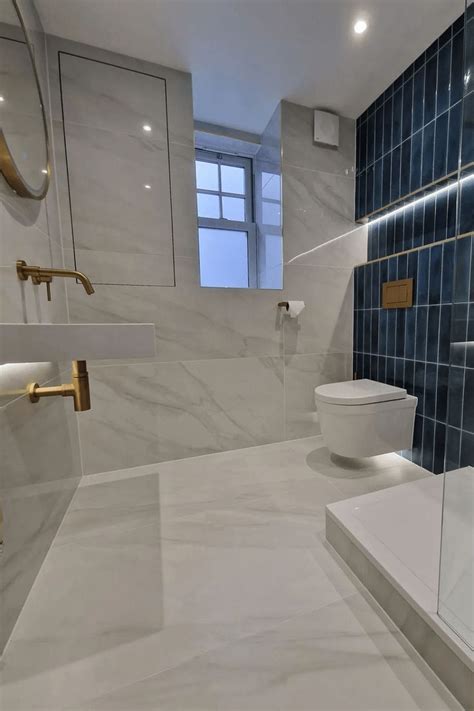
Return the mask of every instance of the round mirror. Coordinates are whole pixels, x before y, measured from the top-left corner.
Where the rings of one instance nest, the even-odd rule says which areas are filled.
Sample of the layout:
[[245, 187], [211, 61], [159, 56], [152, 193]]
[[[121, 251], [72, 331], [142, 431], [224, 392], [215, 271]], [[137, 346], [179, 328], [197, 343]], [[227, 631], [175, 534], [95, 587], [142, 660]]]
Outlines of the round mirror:
[[[50, 170], [49, 164], [48, 134], [40, 85], [35, 60], [35, 46], [28, 35], [27, 30], [16, 0], [1, 0], [0, 5], [0, 170], [9, 185], [19, 196], [41, 200], [48, 191]], [[40, 41], [45, 38], [38, 32], [38, 51]]]

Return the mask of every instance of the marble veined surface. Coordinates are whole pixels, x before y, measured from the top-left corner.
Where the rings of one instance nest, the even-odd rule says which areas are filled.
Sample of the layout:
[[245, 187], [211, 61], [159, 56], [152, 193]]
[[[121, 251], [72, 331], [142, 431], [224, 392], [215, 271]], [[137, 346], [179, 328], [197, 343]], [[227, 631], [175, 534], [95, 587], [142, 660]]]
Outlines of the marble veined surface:
[[415, 465], [390, 454], [375, 458], [365, 466], [350, 469], [331, 459], [320, 438], [316, 437], [122, 470], [84, 477], [22, 612], [4, 656], [2, 672], [2, 710], [25, 711], [32, 709], [91, 711], [191, 711], [309, 711], [441, 711], [460, 708], [352, 576], [330, 552], [324, 541], [324, 505], [345, 498], [358, 488], [362, 492], [418, 479], [424, 473]]

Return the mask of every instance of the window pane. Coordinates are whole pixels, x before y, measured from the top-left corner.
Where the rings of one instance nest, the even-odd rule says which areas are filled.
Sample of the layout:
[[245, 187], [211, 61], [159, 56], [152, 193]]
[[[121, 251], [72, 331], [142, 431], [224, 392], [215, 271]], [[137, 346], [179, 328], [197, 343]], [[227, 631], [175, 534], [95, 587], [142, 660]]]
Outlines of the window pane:
[[221, 188], [223, 192], [227, 192], [245, 195], [245, 172], [243, 168], [233, 166], [221, 165]]
[[199, 245], [201, 286], [214, 287], [224, 287], [245, 288], [249, 285], [248, 268], [248, 241], [246, 232], [205, 228], [199, 228]]
[[198, 209], [198, 213], [199, 217], [215, 218], [218, 219], [220, 218], [219, 196], [211, 195], [203, 193], [198, 193], [197, 196]]
[[233, 198], [224, 196], [222, 199], [222, 203], [223, 215], [224, 219], [232, 220], [237, 221], [245, 221], [245, 200], [240, 198]]
[[280, 181], [280, 175], [262, 172], [262, 197], [267, 199], [280, 200], [281, 196]]
[[267, 225], [276, 226], [280, 226], [280, 202], [269, 202], [264, 200], [262, 203], [262, 220], [263, 224]]
[[203, 161], [196, 161], [196, 175], [197, 187], [206, 190], [212, 190], [219, 191], [218, 174], [218, 165], [215, 163], [211, 163]]

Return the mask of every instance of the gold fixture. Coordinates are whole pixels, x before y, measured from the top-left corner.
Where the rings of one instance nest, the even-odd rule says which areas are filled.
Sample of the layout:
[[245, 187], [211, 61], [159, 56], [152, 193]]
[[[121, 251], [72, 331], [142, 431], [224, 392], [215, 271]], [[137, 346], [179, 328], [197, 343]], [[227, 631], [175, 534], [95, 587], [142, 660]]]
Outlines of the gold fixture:
[[73, 397], [74, 401], [74, 410], [77, 412], [86, 411], [91, 408], [90, 399], [89, 379], [87, 369], [87, 364], [85, 360], [72, 361], [72, 383], [49, 387], [41, 387], [36, 383], [30, 383], [27, 387], [27, 393], [31, 402], [36, 403], [43, 397], [63, 396], [64, 397]]
[[395, 308], [408, 308], [413, 306], [413, 278], [400, 280], [387, 282], [383, 283], [382, 292], [382, 307], [386, 309]]
[[55, 268], [47, 268], [36, 266], [30, 266], [23, 260], [17, 260], [16, 265], [17, 273], [19, 280], [26, 281], [30, 276], [34, 285], [39, 285], [46, 282], [48, 301], [51, 301], [51, 291], [50, 287], [53, 276], [70, 277], [75, 278], [81, 282], [87, 294], [90, 295], [95, 291], [89, 279], [86, 275], [79, 271]]

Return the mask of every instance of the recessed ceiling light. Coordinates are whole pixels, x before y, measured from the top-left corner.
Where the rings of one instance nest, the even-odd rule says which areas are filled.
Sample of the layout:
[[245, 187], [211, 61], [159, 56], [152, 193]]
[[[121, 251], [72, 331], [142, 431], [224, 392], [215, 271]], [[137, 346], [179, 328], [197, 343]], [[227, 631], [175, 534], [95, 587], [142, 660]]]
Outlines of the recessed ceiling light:
[[0, 96], [0, 102], [4, 102], [5, 100], [3, 96]]
[[366, 21], [362, 19], [360, 19], [355, 22], [353, 30], [354, 29], [355, 34], [363, 34], [367, 29], [368, 25]]
[[152, 127], [148, 124], [144, 124], [146, 125], [143, 125], [143, 130], [146, 132], [150, 132], [152, 131]]
[[148, 190], [152, 189], [151, 188], [151, 185], [149, 184], [144, 184], [144, 188]]
[[41, 171], [43, 174], [47, 174], [48, 172], [48, 170], [47, 169], [42, 169]]

